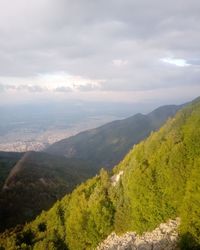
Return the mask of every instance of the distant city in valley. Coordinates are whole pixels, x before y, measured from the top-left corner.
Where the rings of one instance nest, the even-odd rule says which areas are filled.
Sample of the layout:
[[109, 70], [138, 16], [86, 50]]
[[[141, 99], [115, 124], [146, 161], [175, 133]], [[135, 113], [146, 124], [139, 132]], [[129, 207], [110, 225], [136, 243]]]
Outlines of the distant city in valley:
[[[82, 131], [97, 127], [114, 120], [121, 119], [132, 115], [137, 112], [137, 107], [136, 105], [128, 103], [129, 104], [105, 103], [106, 104], [81, 102], [77, 101], [77, 102], [60, 103], [32, 104], [4, 107], [0, 107], [0, 116], [3, 118], [0, 125], [0, 151], [4, 151], [23, 152], [32, 150], [36, 151], [40, 151], [51, 144], [58, 141], [76, 134]], [[144, 104], [143, 111], [149, 110]]]

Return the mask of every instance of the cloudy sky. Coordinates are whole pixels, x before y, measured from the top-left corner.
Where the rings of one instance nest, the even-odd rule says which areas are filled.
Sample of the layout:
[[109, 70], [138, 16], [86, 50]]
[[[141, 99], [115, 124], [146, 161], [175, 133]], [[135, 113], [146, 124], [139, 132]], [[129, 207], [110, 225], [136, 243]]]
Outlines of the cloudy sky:
[[18, 102], [43, 99], [56, 100], [74, 99], [99, 101], [173, 103], [188, 101], [200, 95], [200, 0], [169, 0], [165, 1], [157, 0], [40, 0], [0, 0], [0, 103]]

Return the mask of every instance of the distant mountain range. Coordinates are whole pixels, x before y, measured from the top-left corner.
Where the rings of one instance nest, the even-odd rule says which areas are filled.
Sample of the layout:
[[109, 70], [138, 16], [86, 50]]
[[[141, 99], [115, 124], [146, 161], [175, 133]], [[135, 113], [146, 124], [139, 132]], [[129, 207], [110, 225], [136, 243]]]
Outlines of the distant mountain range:
[[167, 119], [175, 114], [182, 106], [171, 105], [161, 107], [146, 115], [141, 114], [137, 114], [129, 118], [112, 122], [98, 128], [87, 131], [58, 142], [46, 149], [46, 152], [27, 152], [23, 154], [13, 153], [0, 153], [0, 183], [1, 187], [0, 196], [0, 230], [2, 231], [6, 228], [8, 228], [32, 219], [44, 209], [48, 209], [54, 202], [73, 190], [76, 185], [97, 174], [101, 167], [110, 169], [120, 162], [133, 146], [149, 135], [153, 131], [158, 129]]

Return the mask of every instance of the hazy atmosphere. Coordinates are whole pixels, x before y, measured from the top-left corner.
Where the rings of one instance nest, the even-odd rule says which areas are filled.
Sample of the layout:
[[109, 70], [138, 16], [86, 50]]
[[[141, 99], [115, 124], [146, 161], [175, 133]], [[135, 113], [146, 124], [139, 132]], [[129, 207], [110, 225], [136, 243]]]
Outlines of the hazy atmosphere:
[[200, 4], [200, 0], [12, 0], [0, 0], [0, 250], [123, 250], [127, 249], [142, 250], [200, 250]]
[[148, 1], [120, 0], [103, 0], [99, 1], [83, 0], [70, 1], [66, 0], [0, 0], [0, 105], [44, 101], [57, 101], [74, 100], [108, 102], [133, 102], [139, 109], [139, 105], [145, 103], [154, 107], [161, 104], [182, 103], [195, 98], [200, 92], [200, 30], [199, 26], [200, 20], [200, 4], [198, 0], [161, 1], [157, 0]]

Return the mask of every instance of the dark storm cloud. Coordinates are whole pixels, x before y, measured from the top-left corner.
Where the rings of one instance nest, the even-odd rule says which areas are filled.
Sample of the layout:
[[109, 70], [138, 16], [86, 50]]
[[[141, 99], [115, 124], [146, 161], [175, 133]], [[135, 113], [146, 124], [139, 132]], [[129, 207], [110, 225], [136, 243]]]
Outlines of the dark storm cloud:
[[[28, 0], [1, 0], [0, 5], [0, 76], [9, 77], [31, 77], [39, 74], [63, 71], [75, 76], [78, 75], [90, 79], [103, 80], [99, 89], [106, 90], [144, 90], [168, 88], [174, 86], [186, 86], [199, 85], [200, 43], [200, 2], [196, 0], [187, 1], [183, 0], [170, 0], [166, 1], [154, 0], [103, 0], [99, 1], [83, 0]], [[174, 64], [162, 63], [161, 58], [178, 58], [186, 60], [190, 66], [186, 67], [180, 67]], [[95, 85], [78, 86], [80, 91], [88, 91], [95, 90]], [[71, 91], [64, 86], [54, 90], [58, 92]], [[34, 89], [33, 85], [28, 91], [44, 91], [42, 86]]]

